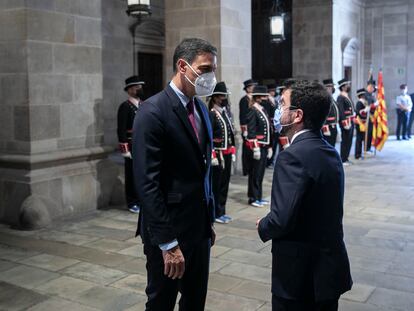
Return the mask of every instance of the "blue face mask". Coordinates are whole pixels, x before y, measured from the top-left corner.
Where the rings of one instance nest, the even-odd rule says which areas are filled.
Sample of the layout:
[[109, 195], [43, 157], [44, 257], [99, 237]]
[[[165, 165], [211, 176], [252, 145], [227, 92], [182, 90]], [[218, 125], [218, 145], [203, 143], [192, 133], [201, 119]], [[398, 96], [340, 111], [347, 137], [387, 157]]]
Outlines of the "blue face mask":
[[275, 112], [273, 120], [274, 128], [276, 133], [280, 133], [282, 129], [282, 126], [280, 122], [281, 116], [282, 114], [280, 109], [279, 108], [275, 110]]

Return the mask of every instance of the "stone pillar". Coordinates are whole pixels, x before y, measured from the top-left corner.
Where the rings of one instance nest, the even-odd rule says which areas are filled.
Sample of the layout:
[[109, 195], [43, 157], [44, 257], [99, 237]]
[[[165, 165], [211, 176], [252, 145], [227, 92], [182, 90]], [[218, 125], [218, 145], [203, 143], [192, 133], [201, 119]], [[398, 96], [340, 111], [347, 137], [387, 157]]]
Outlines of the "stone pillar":
[[332, 13], [332, 0], [295, 0], [292, 4], [293, 32], [292, 41], [293, 71], [293, 76], [299, 78], [322, 80], [332, 75]]
[[239, 130], [239, 108], [238, 104], [240, 99], [244, 94], [243, 89], [243, 81], [251, 77], [251, 0], [178, 0], [176, 1], [165, 1], [166, 48], [165, 55], [166, 81], [169, 81], [172, 75], [173, 69], [172, 59], [175, 47], [182, 39], [192, 37], [198, 37], [207, 40], [218, 48], [218, 68], [216, 74], [218, 81], [225, 81], [227, 86], [231, 90], [230, 100], [232, 104], [231, 108], [236, 125], [236, 129]]
[[111, 193], [111, 166], [105, 158], [111, 149], [103, 146], [102, 111], [102, 67], [101, 0], [75, 1], [52, 1], [3, 1], [0, 5], [0, 97], [2, 130], [0, 136], [0, 220], [7, 223], [29, 227], [46, 224], [55, 219], [93, 210], [108, 203]]

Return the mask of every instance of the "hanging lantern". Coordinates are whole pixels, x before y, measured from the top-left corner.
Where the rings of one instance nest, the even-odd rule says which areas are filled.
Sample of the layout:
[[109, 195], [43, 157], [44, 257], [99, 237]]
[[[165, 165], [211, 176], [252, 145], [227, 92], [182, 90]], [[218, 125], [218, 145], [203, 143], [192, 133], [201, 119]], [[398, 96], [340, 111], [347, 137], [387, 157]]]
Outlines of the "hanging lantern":
[[128, 9], [126, 11], [128, 15], [138, 17], [145, 15], [151, 15], [151, 13], [150, 0], [127, 0]]

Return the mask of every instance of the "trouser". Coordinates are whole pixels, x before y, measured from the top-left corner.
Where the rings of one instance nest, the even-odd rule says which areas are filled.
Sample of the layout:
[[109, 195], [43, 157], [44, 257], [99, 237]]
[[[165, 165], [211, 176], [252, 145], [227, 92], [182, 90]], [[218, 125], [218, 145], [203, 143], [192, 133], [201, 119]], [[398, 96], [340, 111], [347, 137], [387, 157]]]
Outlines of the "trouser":
[[311, 301], [307, 301], [291, 300], [278, 297], [273, 294], [272, 297], [272, 311], [338, 311], [338, 299], [335, 299], [317, 302]]
[[342, 127], [341, 126], [341, 131], [342, 139], [340, 149], [340, 157], [341, 155], [342, 162], [344, 162], [348, 161], [349, 156], [352, 144], [353, 135], [353, 131], [354, 127], [352, 123], [350, 130], [347, 130]]
[[182, 279], [173, 280], [164, 275], [164, 264], [161, 249], [157, 246], [144, 244], [144, 253], [147, 259], [146, 267], [147, 271], [147, 283], [146, 292], [147, 296], [146, 311], [173, 311], [175, 306], [178, 292], [182, 293], [179, 303], [179, 311], [200, 311], [204, 310], [207, 291], [209, 271], [210, 243], [210, 239], [204, 239], [188, 249], [182, 249], [185, 260], [185, 271]]
[[331, 145], [334, 147], [335, 147], [337, 136], [337, 126], [335, 125], [334, 127], [330, 126], [329, 127], [330, 132], [331, 134], [330, 136], [326, 136], [324, 135], [325, 140]]
[[249, 203], [253, 202], [257, 200], [262, 200], [262, 184], [264, 176], [266, 166], [267, 152], [267, 148], [263, 147], [260, 147], [260, 159], [256, 160], [252, 158], [252, 162], [250, 168], [248, 179], [248, 191]]
[[408, 138], [411, 138], [412, 125], [414, 120], [414, 107], [413, 107], [411, 112], [409, 116], [409, 119], [407, 129], [407, 134]]
[[373, 123], [370, 118], [368, 125], [368, 131], [367, 135], [366, 150], [369, 151], [370, 151], [372, 142], [373, 128]]
[[397, 139], [400, 139], [400, 134], [402, 129], [402, 137], [403, 139], [406, 138], [407, 128], [408, 116], [408, 112], [397, 109], [397, 126], [396, 133]]
[[275, 160], [277, 155], [277, 150], [279, 143], [279, 138], [280, 134], [279, 133], [275, 133], [273, 137], [272, 146], [272, 157], [269, 159], [267, 159], [267, 166], [270, 166], [275, 164]]
[[250, 168], [251, 159], [252, 155], [251, 150], [247, 147], [245, 143], [245, 139], [243, 137], [242, 152], [242, 166], [243, 176], [244, 176], [248, 175]]
[[[355, 127], [356, 131], [356, 135], [355, 150], [355, 159], [357, 159], [361, 158], [362, 152], [363, 141], [365, 140], [365, 132], [360, 131], [360, 129], [359, 125], [356, 125]], [[368, 151], [368, 148], [367, 149]]]
[[[212, 167], [212, 188], [215, 201], [215, 217], [217, 218], [222, 216], [226, 214], [226, 207], [225, 209], [227, 199], [230, 180], [231, 172], [232, 154], [228, 154], [223, 156], [222, 160], [219, 156], [219, 165]], [[224, 162], [224, 166], [223, 168], [222, 162]]]
[[126, 201], [128, 208], [129, 208], [135, 205], [139, 205], [139, 201], [136, 192], [133, 173], [133, 160], [128, 158], [124, 158], [125, 189]]

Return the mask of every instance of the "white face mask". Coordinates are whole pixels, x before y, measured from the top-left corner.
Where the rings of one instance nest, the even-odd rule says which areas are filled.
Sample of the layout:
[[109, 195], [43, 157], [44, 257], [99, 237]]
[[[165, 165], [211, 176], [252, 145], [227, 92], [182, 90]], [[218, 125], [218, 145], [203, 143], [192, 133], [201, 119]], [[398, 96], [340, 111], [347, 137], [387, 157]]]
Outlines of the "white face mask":
[[193, 83], [185, 74], [185, 77], [189, 83], [190, 83], [195, 87], [195, 91], [196, 95], [200, 96], [204, 96], [212, 94], [216, 85], [217, 81], [215, 75], [213, 71], [205, 73], [204, 73], [200, 75], [194, 70], [190, 64], [184, 60], [184, 61], [191, 69], [197, 76], [196, 80]]

